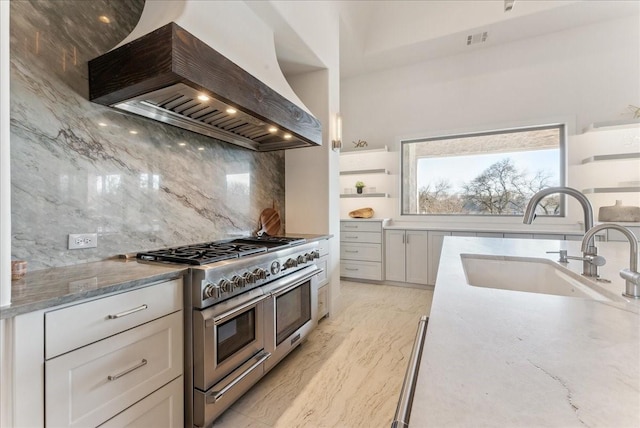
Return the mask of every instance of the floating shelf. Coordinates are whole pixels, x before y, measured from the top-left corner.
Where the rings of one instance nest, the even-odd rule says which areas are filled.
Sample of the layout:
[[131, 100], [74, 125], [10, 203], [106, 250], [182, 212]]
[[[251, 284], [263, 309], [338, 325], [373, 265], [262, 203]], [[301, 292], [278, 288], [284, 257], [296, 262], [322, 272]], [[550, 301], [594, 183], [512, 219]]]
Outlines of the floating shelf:
[[614, 120], [610, 121], [606, 121], [594, 123], [585, 128], [583, 132], [600, 131], [605, 129], [605, 128], [621, 126], [622, 127], [629, 126], [631, 127], [640, 125], [640, 119], [634, 118], [630, 118], [632, 119]]
[[598, 188], [594, 188], [582, 189], [582, 193], [586, 194], [607, 193], [623, 193], [636, 192], [640, 192], [640, 186], [633, 186], [629, 187], [618, 187]]
[[341, 170], [340, 175], [349, 175], [370, 174], [389, 174], [389, 170], [383, 168], [382, 169], [378, 169], [358, 170], [342, 171]]
[[361, 198], [376, 197], [381, 198], [379, 197], [386, 198], [390, 196], [390, 195], [386, 193], [364, 193], [362, 194], [342, 194], [341, 193], [340, 198]]
[[365, 153], [384, 152], [388, 152], [388, 146], [385, 145], [383, 148], [361, 149], [356, 149], [348, 151], [341, 151], [340, 155], [352, 155]]
[[621, 154], [616, 154], [596, 155], [586, 158], [582, 160], [582, 164], [587, 164], [587, 163], [604, 161], [617, 160], [640, 159], [640, 153], [619, 153]]

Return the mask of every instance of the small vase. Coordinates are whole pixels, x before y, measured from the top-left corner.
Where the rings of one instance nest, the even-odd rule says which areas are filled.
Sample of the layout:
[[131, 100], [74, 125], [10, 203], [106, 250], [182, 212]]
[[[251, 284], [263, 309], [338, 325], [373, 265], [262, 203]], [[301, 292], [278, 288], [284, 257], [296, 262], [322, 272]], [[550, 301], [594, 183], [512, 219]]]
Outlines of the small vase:
[[362, 194], [363, 190], [363, 189], [364, 188], [360, 187], [355, 188], [357, 189], [357, 193], [360, 194]]

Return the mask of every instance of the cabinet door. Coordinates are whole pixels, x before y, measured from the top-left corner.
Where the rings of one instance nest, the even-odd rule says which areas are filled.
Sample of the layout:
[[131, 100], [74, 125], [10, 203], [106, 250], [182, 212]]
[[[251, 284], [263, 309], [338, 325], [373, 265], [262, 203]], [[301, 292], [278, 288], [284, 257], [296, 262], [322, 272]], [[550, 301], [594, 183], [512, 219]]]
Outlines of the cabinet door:
[[183, 388], [182, 375], [111, 419], [99, 426], [101, 428], [178, 428], [184, 426]]
[[428, 285], [435, 285], [442, 246], [444, 237], [452, 235], [450, 232], [436, 231], [429, 231], [428, 234]]
[[405, 251], [405, 230], [385, 230], [385, 279], [391, 281], [405, 282], [405, 262], [406, 258]]
[[409, 230], [405, 232], [406, 251], [405, 249], [406, 265], [406, 282], [421, 284], [428, 284], [428, 231], [413, 231]]

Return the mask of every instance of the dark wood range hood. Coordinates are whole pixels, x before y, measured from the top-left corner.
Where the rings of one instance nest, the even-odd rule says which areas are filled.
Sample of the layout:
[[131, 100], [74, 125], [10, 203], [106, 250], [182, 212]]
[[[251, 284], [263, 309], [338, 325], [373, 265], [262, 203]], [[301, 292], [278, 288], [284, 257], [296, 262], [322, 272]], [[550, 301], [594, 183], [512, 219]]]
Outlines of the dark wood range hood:
[[268, 151], [322, 145], [321, 123], [306, 111], [281, 95], [185, 30], [173, 22], [90, 61], [89, 66], [90, 100], [94, 102], [143, 116], [257, 151]]

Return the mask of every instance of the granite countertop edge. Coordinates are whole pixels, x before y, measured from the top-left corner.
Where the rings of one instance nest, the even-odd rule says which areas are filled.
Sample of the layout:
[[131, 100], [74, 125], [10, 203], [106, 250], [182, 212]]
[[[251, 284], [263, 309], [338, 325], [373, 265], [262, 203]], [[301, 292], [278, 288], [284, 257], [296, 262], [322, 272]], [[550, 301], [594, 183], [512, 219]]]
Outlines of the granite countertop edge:
[[113, 259], [68, 266], [51, 268], [30, 272], [23, 278], [12, 282], [12, 300], [10, 304], [0, 307], [0, 319], [6, 319], [25, 314], [85, 300], [97, 298], [113, 293], [125, 291], [143, 286], [180, 278], [185, 274], [188, 268], [184, 266], [155, 264], [119, 259]]
[[[46, 269], [29, 272], [23, 279], [12, 281], [12, 304], [0, 307], [0, 319], [6, 319], [27, 313], [99, 297], [112, 293], [120, 292], [155, 283], [179, 278], [187, 272], [190, 267], [185, 265], [141, 262], [123, 257], [116, 257], [107, 260]], [[332, 238], [332, 234], [288, 234], [287, 236], [304, 238], [308, 242], [315, 242]]]

